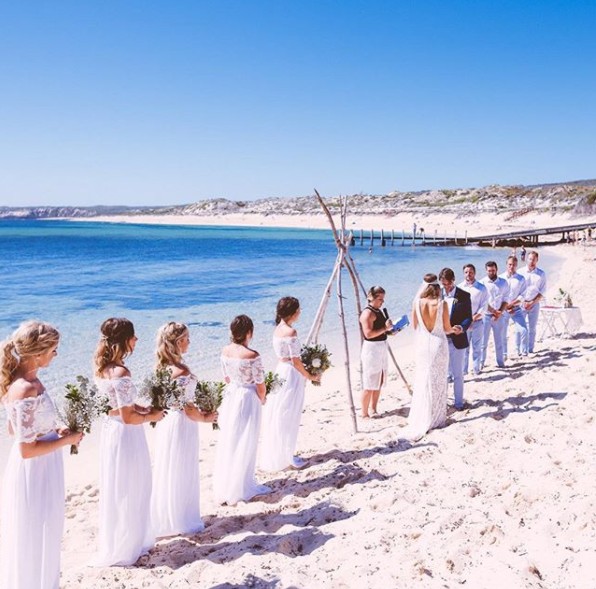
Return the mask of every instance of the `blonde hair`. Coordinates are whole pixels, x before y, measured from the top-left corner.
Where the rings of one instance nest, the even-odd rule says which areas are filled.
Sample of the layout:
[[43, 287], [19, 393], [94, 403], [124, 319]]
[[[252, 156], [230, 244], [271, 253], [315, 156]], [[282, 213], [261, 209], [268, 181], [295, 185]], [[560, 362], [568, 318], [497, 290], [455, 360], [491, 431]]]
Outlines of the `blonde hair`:
[[134, 327], [131, 321], [125, 318], [109, 318], [103, 322], [100, 328], [101, 334], [94, 356], [95, 374], [100, 377], [105, 369], [109, 364], [122, 362], [126, 356], [132, 353], [129, 342], [135, 336]]
[[176, 322], [170, 322], [160, 327], [157, 334], [156, 344], [157, 368], [173, 365], [183, 366], [182, 357], [179, 347], [179, 341], [190, 332], [185, 324]]
[[23, 361], [46, 352], [58, 345], [60, 337], [58, 330], [48, 323], [33, 320], [22, 323], [7, 340], [0, 343], [0, 398], [4, 397], [14, 377], [16, 371]]

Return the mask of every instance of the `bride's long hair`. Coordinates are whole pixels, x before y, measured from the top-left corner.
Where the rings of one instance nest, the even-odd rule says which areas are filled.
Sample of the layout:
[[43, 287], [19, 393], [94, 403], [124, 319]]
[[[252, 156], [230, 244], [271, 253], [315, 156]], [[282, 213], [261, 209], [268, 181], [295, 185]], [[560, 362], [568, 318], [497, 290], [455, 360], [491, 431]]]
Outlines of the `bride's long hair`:
[[428, 285], [425, 288], [423, 284], [423, 289], [420, 295], [420, 298], [439, 299], [440, 297], [440, 286], [438, 282], [437, 277], [434, 273], [428, 273], [423, 277], [423, 281]]

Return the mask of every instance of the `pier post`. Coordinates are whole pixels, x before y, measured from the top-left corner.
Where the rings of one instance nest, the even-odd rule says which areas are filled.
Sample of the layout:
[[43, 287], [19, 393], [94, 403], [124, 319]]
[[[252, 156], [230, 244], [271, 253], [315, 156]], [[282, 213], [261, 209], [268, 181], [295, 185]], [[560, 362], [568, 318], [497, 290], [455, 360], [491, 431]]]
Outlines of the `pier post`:
[[468, 245], [468, 238], [467, 229], [465, 232], [465, 244]]
[[386, 243], [386, 241], [384, 235], [384, 231], [385, 230], [381, 229], [381, 247], [385, 247]]
[[404, 246], [405, 244], [405, 232], [402, 228], [402, 236], [401, 245]]
[[435, 228], [434, 233], [434, 237], [433, 242], [435, 246], [437, 243], [437, 231]]
[[391, 233], [391, 246], [395, 245], [394, 244], [395, 235], [394, 237], [394, 231], [392, 228]]
[[360, 245], [363, 245], [364, 237], [363, 229], [360, 229]]

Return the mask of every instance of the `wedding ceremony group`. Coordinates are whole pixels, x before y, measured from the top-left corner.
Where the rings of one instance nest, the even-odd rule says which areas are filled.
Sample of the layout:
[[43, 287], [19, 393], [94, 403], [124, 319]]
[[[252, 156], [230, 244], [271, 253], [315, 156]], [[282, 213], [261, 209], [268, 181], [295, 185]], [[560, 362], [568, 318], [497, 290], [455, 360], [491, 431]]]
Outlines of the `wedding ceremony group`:
[[[183, 323], [168, 322], [158, 330], [155, 353], [156, 374], [138, 390], [124, 360], [134, 352], [137, 340], [132, 322], [124, 318], [108, 318], [101, 326], [94, 358], [95, 387], [78, 376], [79, 385], [67, 385], [65, 408], [56, 407], [37, 374], [56, 357], [61, 334], [51, 324], [27, 320], [0, 346], [0, 394], [7, 413], [9, 433], [14, 439], [2, 485], [0, 568], [4, 588], [58, 587], [60, 575], [60, 540], [64, 526], [65, 496], [62, 449], [68, 445], [74, 453], [94, 419], [102, 418], [100, 453], [98, 547], [90, 566], [132, 565], [162, 537], [201, 532], [205, 528], [200, 513], [198, 422], [210, 423], [219, 430], [213, 478], [213, 496], [219, 504], [232, 506], [269, 493], [271, 488], [257, 482], [254, 471], [275, 472], [308, 467], [308, 461], [295, 454], [307, 380], [317, 385], [330, 363], [325, 346], [301, 346], [294, 324], [302, 312], [297, 298], [285, 296], [278, 301], [272, 343], [278, 362], [274, 372], [265, 372], [260, 353], [250, 347], [255, 325], [248, 315], [237, 315], [230, 324], [230, 343], [221, 350], [222, 383], [200, 382], [183, 359], [190, 346], [189, 328]], [[487, 362], [487, 348], [492, 333], [497, 366], [503, 367], [508, 355], [526, 356], [534, 351], [538, 310], [546, 289], [546, 275], [538, 266], [538, 251], [529, 251], [526, 266], [518, 272], [516, 255], [507, 257], [506, 270], [499, 275], [496, 261], [486, 262], [486, 276], [478, 281], [473, 263], [462, 267], [464, 280], [457, 284], [451, 267], [425, 275], [412, 306], [416, 371], [408, 425], [394, 437], [415, 441], [446, 422], [448, 381], [453, 383], [456, 411], [464, 408], [464, 374], [478, 375]], [[368, 305], [359, 318], [362, 335], [362, 418], [378, 417], [379, 396], [388, 374], [388, 335], [395, 332], [394, 325], [384, 312], [385, 288], [373, 285], [367, 292]], [[155, 429], [155, 453], [151, 462], [143, 426], [149, 422]], [[508, 346], [508, 325], [513, 326], [514, 346]], [[30, 566], [32, 554], [38, 566]]]
[[[443, 268], [438, 274], [430, 273], [425, 275], [412, 305], [412, 321], [415, 332], [415, 359], [416, 365], [412, 400], [407, 427], [400, 433], [399, 438], [417, 441], [430, 430], [444, 425], [447, 415], [448, 383], [453, 383], [454, 408], [460, 412], [464, 407], [464, 375], [478, 376], [488, 361], [488, 348], [492, 334], [496, 367], [503, 368], [508, 357], [523, 358], [534, 352], [541, 299], [545, 297], [547, 285], [546, 274], [538, 265], [539, 253], [533, 249], [527, 255], [527, 265], [518, 271], [518, 259], [513, 253], [506, 258], [506, 270], [499, 275], [497, 262], [490, 260], [485, 263], [486, 276], [478, 280], [474, 264], [465, 264], [462, 269], [464, 279], [456, 285], [456, 275], [450, 267]], [[378, 404], [381, 388], [388, 364], [387, 335], [392, 333], [392, 323], [381, 310], [385, 299], [385, 289], [377, 285], [369, 290], [368, 304], [360, 319], [364, 340], [362, 350], [363, 377], [362, 418], [379, 417]], [[508, 344], [510, 323], [512, 327], [514, 346]]]

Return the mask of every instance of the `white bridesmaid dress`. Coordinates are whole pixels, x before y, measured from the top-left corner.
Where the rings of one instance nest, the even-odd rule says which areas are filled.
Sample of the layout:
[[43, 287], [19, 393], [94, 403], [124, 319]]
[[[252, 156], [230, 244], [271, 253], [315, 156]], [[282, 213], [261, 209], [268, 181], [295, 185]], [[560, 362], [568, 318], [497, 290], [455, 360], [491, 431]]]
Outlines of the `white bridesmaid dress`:
[[291, 358], [300, 358], [301, 344], [297, 337], [279, 337], [273, 336], [273, 343], [274, 350], [279, 360], [275, 370], [278, 375], [285, 381], [277, 391], [269, 395], [263, 410], [263, 422], [259, 465], [261, 469], [272, 472], [280, 471], [291, 465], [295, 452], [301, 416], [304, 404], [306, 380], [291, 363]]
[[233, 505], [240, 501], [247, 501], [255, 496], [271, 492], [269, 487], [257, 484], [255, 477], [256, 456], [261, 416], [261, 402], [256, 393], [256, 384], [264, 383], [264, 372], [260, 356], [253, 359], [240, 359], [221, 356], [221, 362], [224, 376], [230, 379], [225, 388], [223, 401], [219, 410], [218, 423], [220, 427], [214, 471], [214, 497], [217, 502]]
[[[176, 410], [171, 409], [166, 417], [156, 425], [153, 476], [153, 489], [151, 501], [151, 517], [154, 534], [159, 537], [199, 532], [205, 528], [200, 515], [199, 458], [198, 424], [187, 417], [182, 406]], [[176, 379], [180, 387], [184, 389], [184, 402], [194, 403], [194, 393], [197, 381], [193, 375], [180, 377]]]
[[25, 459], [21, 457], [19, 444], [58, 438], [56, 412], [54, 405], [48, 394], [44, 391], [40, 395], [6, 403], [7, 416], [14, 432], [15, 440], [9, 455], [2, 484], [1, 515], [0, 582], [2, 589], [58, 589], [60, 573], [60, 550], [64, 519], [65, 497], [62, 448], [41, 456]]
[[[132, 565], [153, 546], [155, 539], [150, 522], [150, 505], [152, 481], [150, 459], [143, 425], [124, 424], [119, 416], [106, 416], [103, 425], [100, 447], [99, 512], [99, 551], [91, 563], [94, 566]], [[136, 389], [130, 377], [108, 379], [97, 379], [96, 382], [100, 393], [106, 396], [112, 409], [134, 405], [137, 396]]]

